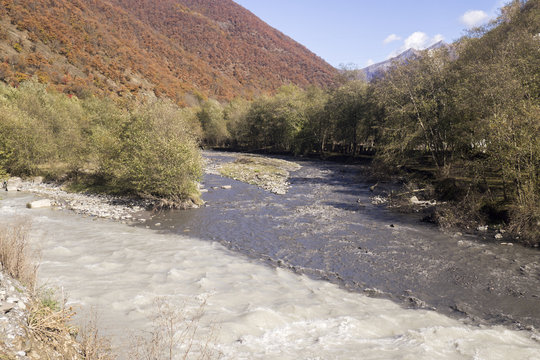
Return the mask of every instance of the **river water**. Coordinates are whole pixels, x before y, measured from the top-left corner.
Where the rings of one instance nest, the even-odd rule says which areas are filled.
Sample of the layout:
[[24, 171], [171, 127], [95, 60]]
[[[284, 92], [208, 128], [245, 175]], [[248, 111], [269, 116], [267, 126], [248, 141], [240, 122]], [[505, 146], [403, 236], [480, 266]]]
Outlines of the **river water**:
[[[72, 303], [82, 305], [83, 312], [95, 307], [104, 333], [114, 337], [114, 345], [124, 354], [134, 333], [149, 331], [157, 297], [161, 297], [189, 313], [196, 312], [202, 302], [206, 302], [194, 343], [208, 343], [213, 353], [230, 359], [540, 359], [540, 343], [535, 330], [514, 330], [539, 325], [538, 251], [517, 247], [505, 247], [468, 236], [445, 235], [413, 218], [396, 215], [370, 203], [368, 185], [361, 182], [361, 167], [317, 162], [302, 162], [302, 169], [292, 174], [290, 192], [283, 196], [274, 195], [252, 186], [210, 174], [205, 176], [207, 206], [202, 209], [155, 214], [147, 225], [135, 226], [83, 217], [68, 212], [49, 209], [26, 209], [24, 205], [34, 197], [30, 194], [8, 194], [0, 202], [1, 222], [13, 222], [23, 216], [33, 223], [32, 242], [42, 250], [41, 282], [62, 288]], [[231, 161], [231, 155], [210, 153], [206, 156], [215, 162]], [[221, 185], [233, 185], [231, 190], [221, 189]]]

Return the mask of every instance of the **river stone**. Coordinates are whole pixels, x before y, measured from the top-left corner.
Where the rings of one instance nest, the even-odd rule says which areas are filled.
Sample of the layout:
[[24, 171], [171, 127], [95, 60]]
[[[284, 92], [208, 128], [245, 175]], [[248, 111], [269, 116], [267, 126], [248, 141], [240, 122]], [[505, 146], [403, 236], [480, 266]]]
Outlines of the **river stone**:
[[27, 204], [27, 208], [33, 209], [38, 208], [42, 208], [51, 207], [51, 201], [48, 199], [43, 199], [35, 201], [34, 201]]
[[223, 189], [232, 189], [232, 186], [230, 185], [224, 185], [220, 187]]
[[8, 312], [14, 308], [16, 306], [12, 303], [2, 303], [4, 304], [0, 304], [0, 314], [3, 314]]
[[19, 191], [22, 186], [22, 179], [18, 177], [11, 177], [13, 178], [9, 178], [6, 183], [5, 186], [6, 191]]

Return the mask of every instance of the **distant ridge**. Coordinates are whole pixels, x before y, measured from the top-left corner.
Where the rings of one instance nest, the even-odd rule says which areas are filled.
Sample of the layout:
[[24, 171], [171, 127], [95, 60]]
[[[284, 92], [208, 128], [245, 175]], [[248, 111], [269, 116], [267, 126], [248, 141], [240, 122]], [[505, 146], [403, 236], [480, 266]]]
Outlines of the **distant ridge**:
[[444, 47], [449, 47], [449, 45], [443, 41], [440, 41], [423, 50], [419, 50], [411, 48], [408, 49], [394, 57], [382, 62], [377, 63], [361, 69], [361, 72], [364, 74], [367, 81], [372, 81], [372, 80], [381, 76], [391, 68], [395, 62], [399, 64], [418, 57], [425, 51], [433, 50], [438, 49]]
[[303, 46], [265, 23], [243, 7], [230, 0], [55, 0], [41, 1], [0, 0], [0, 80], [16, 85], [27, 77], [36, 76], [40, 81], [53, 84], [62, 91], [79, 95], [85, 92], [111, 94], [118, 96], [153, 94], [170, 97], [181, 103], [191, 98], [210, 97], [229, 99], [238, 96], [251, 97], [273, 91], [282, 85], [292, 83], [304, 87], [310, 85], [327, 86], [334, 81], [337, 70]]

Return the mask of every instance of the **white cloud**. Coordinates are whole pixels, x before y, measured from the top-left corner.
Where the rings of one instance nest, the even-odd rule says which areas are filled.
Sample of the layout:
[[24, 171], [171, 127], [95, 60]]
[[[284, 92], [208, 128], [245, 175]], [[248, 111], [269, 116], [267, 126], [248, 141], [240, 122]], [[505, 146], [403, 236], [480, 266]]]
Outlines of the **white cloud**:
[[481, 10], [470, 10], [466, 12], [465, 13], [465, 14], [461, 16], [460, 21], [464, 24], [469, 28], [472, 28], [483, 24], [489, 20], [489, 15], [485, 12]]
[[375, 62], [373, 59], [368, 59], [366, 63], [366, 66], [370, 66], [376, 63]]
[[425, 48], [427, 43], [429, 42], [429, 37], [426, 33], [422, 32], [415, 32], [405, 39], [404, 48], [407, 49], [412, 48], [420, 50], [421, 49]]
[[418, 31], [413, 33], [405, 39], [402, 45], [396, 50], [391, 53], [388, 57], [389, 58], [393, 57], [411, 48], [418, 50], [423, 50], [440, 41], [443, 41], [444, 39], [443, 35], [437, 34], [431, 37], [427, 34], [423, 32]]
[[402, 40], [400, 39], [402, 38], [395, 34], [391, 34], [382, 42], [385, 44], [387, 44], [392, 42]]

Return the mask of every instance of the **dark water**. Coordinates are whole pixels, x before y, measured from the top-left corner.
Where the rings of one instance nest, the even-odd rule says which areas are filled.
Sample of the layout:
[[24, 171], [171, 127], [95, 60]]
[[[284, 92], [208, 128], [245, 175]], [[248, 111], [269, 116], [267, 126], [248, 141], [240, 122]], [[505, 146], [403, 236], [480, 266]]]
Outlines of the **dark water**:
[[[519, 246], [506, 246], [483, 240], [472, 235], [444, 234], [434, 227], [420, 222], [416, 216], [392, 213], [383, 206], [371, 204], [370, 184], [363, 181], [362, 166], [313, 161], [296, 161], [302, 165], [301, 169], [291, 174], [291, 186], [287, 195], [275, 195], [256, 187], [216, 175], [206, 174], [203, 183], [208, 192], [202, 195], [208, 205], [196, 210], [167, 212], [155, 215], [151, 223], [161, 222], [159, 229], [166, 229], [221, 243], [231, 249], [276, 266], [290, 268], [294, 271], [337, 283], [353, 292], [365, 292], [372, 296], [388, 297], [411, 307], [432, 308], [443, 313], [458, 316], [467, 316], [475, 323], [502, 324], [517, 328], [540, 328], [540, 251]], [[234, 155], [210, 152], [205, 155], [213, 163], [232, 161]], [[221, 189], [221, 185], [232, 185], [232, 190]]]

